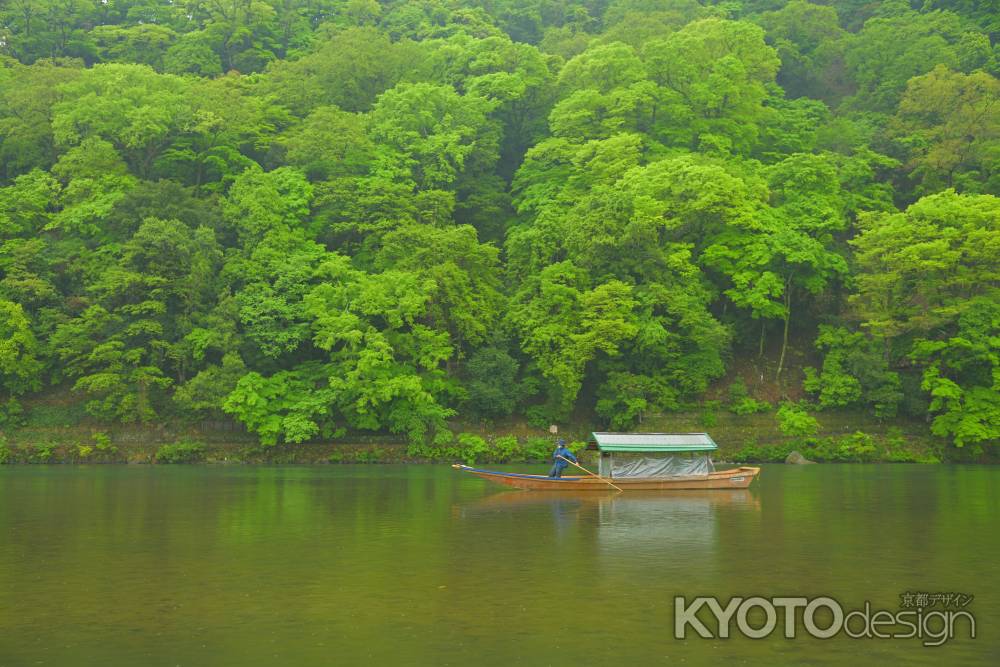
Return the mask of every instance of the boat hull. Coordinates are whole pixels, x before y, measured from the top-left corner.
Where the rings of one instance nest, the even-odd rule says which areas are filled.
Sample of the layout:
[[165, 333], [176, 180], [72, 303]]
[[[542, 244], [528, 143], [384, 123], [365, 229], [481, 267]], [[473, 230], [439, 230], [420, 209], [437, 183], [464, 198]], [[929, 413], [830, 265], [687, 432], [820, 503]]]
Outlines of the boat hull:
[[[759, 474], [760, 468], [744, 466], [738, 468], [712, 472], [706, 475], [662, 478], [614, 478], [609, 480], [622, 491], [693, 490], [745, 489]], [[578, 476], [554, 478], [545, 476], [484, 470], [454, 463], [453, 468], [505, 486], [530, 490], [565, 491], [603, 491], [614, 490], [612, 486], [602, 478]]]

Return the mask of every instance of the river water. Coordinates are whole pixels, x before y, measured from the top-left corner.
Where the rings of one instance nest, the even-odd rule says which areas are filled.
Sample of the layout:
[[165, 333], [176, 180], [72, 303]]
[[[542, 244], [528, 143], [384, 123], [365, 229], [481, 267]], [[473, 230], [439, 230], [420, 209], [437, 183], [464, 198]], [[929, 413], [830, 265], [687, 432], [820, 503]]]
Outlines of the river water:
[[[0, 665], [546, 665], [749, 664], [753, 665], [1000, 664], [1000, 469], [987, 467], [886, 465], [765, 466], [761, 479], [746, 491], [555, 495], [505, 490], [443, 466], [214, 467], [210, 466], [0, 466]], [[900, 612], [904, 593], [959, 594], [977, 623], [975, 640], [964, 621], [956, 623], [955, 638], [936, 648], [923, 647], [920, 639], [814, 639], [798, 627], [794, 640], [782, 637], [783, 620], [767, 639], [703, 639], [688, 627], [686, 639], [674, 638], [674, 596], [735, 596], [832, 596], [848, 611], [865, 607]]]

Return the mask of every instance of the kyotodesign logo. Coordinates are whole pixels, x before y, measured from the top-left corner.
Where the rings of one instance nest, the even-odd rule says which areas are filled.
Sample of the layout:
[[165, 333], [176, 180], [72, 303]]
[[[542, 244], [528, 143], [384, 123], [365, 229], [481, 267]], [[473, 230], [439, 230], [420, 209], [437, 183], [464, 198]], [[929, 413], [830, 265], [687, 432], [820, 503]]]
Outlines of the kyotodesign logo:
[[785, 638], [808, 636], [820, 639], [827, 639], [840, 635], [856, 639], [918, 639], [927, 647], [939, 646], [959, 636], [976, 638], [976, 620], [966, 608], [974, 596], [958, 593], [903, 593], [899, 610], [874, 609], [870, 601], [865, 601], [862, 607], [845, 611], [844, 605], [832, 597], [731, 597], [724, 603], [717, 597], [704, 596], [688, 599], [684, 596], [675, 597], [674, 637], [681, 640], [694, 635], [711, 639], [727, 639], [736, 633], [752, 639], [762, 639], [773, 635], [778, 629]]

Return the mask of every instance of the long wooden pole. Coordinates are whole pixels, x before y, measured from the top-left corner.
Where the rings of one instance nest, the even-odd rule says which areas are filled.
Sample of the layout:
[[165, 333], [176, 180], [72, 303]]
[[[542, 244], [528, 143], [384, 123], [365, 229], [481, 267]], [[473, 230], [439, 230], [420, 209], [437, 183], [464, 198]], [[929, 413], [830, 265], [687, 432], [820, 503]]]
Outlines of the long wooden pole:
[[621, 488], [615, 485], [607, 479], [593, 473], [579, 464], [564, 457], [560, 455], [557, 457], [563, 460], [574, 465], [582, 470], [591, 476], [596, 478], [606, 483], [620, 492], [622, 492]]

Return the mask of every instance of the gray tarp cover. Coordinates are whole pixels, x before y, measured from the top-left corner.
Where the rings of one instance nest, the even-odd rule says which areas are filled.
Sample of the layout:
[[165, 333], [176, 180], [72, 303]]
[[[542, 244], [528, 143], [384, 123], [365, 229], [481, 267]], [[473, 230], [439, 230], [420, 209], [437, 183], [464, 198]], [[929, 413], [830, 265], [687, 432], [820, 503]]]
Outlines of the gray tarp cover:
[[602, 457], [601, 466], [601, 474], [606, 475], [610, 468], [611, 478], [636, 477], [663, 477], [705, 475], [714, 470], [711, 460], [707, 455], [690, 457], [670, 456], [655, 456], [614, 455], [611, 462]]

